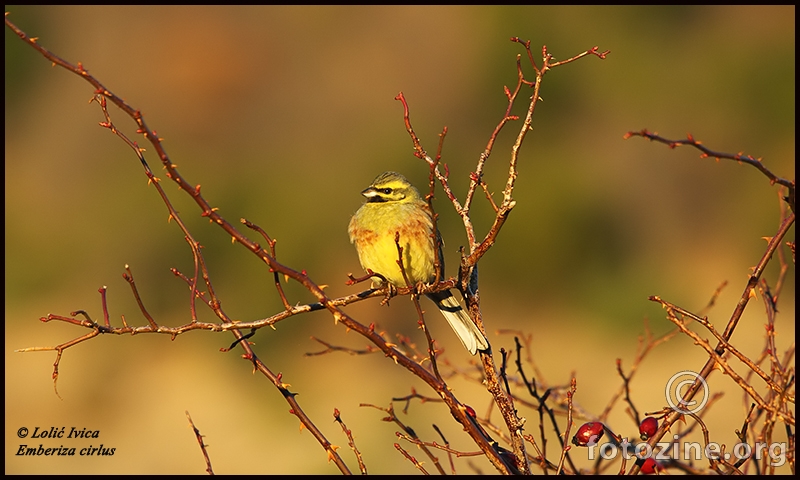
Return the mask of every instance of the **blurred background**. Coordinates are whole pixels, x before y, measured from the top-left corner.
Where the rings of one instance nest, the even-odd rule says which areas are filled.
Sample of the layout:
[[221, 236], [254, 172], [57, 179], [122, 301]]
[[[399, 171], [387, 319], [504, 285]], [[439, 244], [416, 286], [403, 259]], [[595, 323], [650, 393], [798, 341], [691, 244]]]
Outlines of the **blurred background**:
[[[657, 336], [673, 328], [650, 294], [698, 312], [720, 284], [729, 281], [708, 317], [717, 326], [725, 325], [754, 266], [779, 225], [779, 191], [751, 166], [703, 158], [688, 146], [675, 150], [638, 138], [623, 140], [625, 132], [647, 128], [673, 140], [691, 133], [712, 150], [758, 156], [778, 176], [795, 179], [795, 8], [787, 7], [7, 7], [11, 21], [50, 50], [74, 64], [80, 62], [106, 86], [142, 112], [180, 171], [231, 223], [245, 216], [278, 239], [278, 260], [308, 274], [334, 298], [360, 290], [345, 285], [346, 274], [362, 272], [345, 227], [362, 200], [359, 192], [384, 170], [399, 170], [423, 188], [429, 170], [414, 154], [395, 96], [402, 90], [409, 102], [414, 129], [429, 152], [435, 152], [440, 130], [448, 128], [443, 155], [454, 192], [463, 200], [471, 172], [507, 105], [503, 87], [516, 85], [515, 57], [525, 51], [509, 37], [530, 38], [535, 55], [545, 43], [555, 59], [565, 59], [594, 46], [612, 51], [605, 61], [590, 56], [546, 75], [532, 130], [521, 151], [515, 207], [496, 244], [480, 264], [482, 309], [493, 350], [514, 348], [513, 336], [496, 331], [513, 328], [533, 334], [532, 354], [547, 385], [565, 385], [577, 377], [577, 403], [597, 415], [620, 386], [615, 359], [629, 369], [646, 321]], [[104, 119], [87, 82], [49, 62], [5, 29], [5, 309], [6, 473], [202, 473], [205, 466], [184, 414], [187, 409], [206, 438], [216, 473], [338, 473], [312, 436], [300, 428], [280, 394], [235, 353], [219, 353], [232, 336], [197, 331], [178, 336], [99, 337], [64, 352], [56, 397], [51, 379], [55, 352], [15, 354], [15, 348], [58, 345], [87, 332], [63, 323], [39, 323], [39, 317], [82, 309], [101, 320], [99, 288], [106, 285], [112, 323], [145, 324], [122, 274], [129, 264], [148, 311], [163, 325], [189, 322], [189, 292], [168, 268], [192, 272], [192, 254], [130, 149], [97, 123]], [[338, 407], [373, 473], [416, 473], [394, 448], [396, 426], [382, 421], [383, 413], [358, 404], [388, 405], [392, 397], [433, 392], [383, 356], [302, 355], [323, 349], [310, 335], [350, 348], [364, 348], [365, 340], [335, 324], [326, 312], [314, 312], [257, 332], [257, 354], [297, 392], [299, 401], [355, 472], [358, 467], [331, 412]], [[267, 268], [204, 218], [187, 196], [165, 181], [174, 204], [201, 244], [225, 312], [239, 320], [262, 319], [283, 309]], [[679, 336], [652, 352], [630, 386], [640, 413], [664, 407], [664, 383], [678, 370], [700, 370], [707, 356], [686, 337]], [[732, 381], [716, 371], [710, 387], [727, 394], [706, 417], [714, 441], [733, 445], [749, 404]], [[408, 298], [396, 298], [387, 309], [375, 299], [346, 308], [357, 320], [425, 342]], [[427, 441], [439, 441], [430, 424], [441, 426], [455, 449], [476, 449], [440, 403], [414, 403], [401, 419]], [[763, 351], [765, 316], [760, 297], [750, 305], [732, 340], [751, 358]], [[451, 275], [466, 239], [461, 222], [439, 190], [437, 208]], [[487, 165], [486, 182], [499, 200], [518, 123], [506, 126]], [[777, 341], [782, 354], [794, 339], [795, 268], [790, 264], [779, 308]], [[52, 446], [116, 448], [112, 457], [18, 457], [19, 444]], [[100, 437], [87, 441], [18, 439], [18, 427], [99, 429]], [[436, 313], [428, 320], [449, 361], [465, 369], [471, 359]], [[479, 385], [453, 378], [454, 393], [483, 414], [491, 398]], [[472, 216], [481, 239], [494, 217], [482, 196], [477, 194]], [[622, 436], [639, 436], [620, 402], [608, 422]], [[458, 472], [495, 471], [485, 459], [457, 460]], [[292, 304], [314, 300], [303, 289], [291, 283], [285, 288]], [[114, 123], [133, 138], [135, 124], [112, 107]], [[538, 431], [536, 412], [524, 411], [530, 434]], [[779, 268], [775, 259], [764, 277], [774, 286]], [[524, 116], [526, 92], [513, 112]], [[151, 149], [149, 163], [166, 180]]]

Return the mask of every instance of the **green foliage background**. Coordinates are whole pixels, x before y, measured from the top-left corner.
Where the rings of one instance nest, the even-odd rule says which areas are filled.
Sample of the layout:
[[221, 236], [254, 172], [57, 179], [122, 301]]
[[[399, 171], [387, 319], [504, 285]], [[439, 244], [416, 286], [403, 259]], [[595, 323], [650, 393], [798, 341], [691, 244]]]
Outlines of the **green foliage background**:
[[[795, 8], [787, 7], [7, 7], [12, 21], [60, 57], [83, 65], [104, 84], [143, 112], [180, 170], [232, 222], [244, 216], [277, 237], [279, 261], [307, 272], [334, 297], [355, 291], [344, 285], [346, 273], [360, 271], [345, 225], [362, 200], [358, 192], [383, 170], [400, 170], [421, 187], [428, 168], [414, 156], [395, 95], [402, 90], [409, 101], [414, 126], [426, 149], [434, 152], [442, 126], [448, 127], [444, 156], [455, 192], [463, 198], [470, 173], [507, 104], [502, 87], [515, 85], [515, 56], [525, 51], [507, 39], [518, 35], [562, 60], [596, 45], [612, 52], [606, 61], [588, 58], [547, 74], [532, 132], [522, 150], [515, 211], [480, 268], [483, 311], [494, 349], [513, 347], [513, 337], [494, 332], [511, 328], [533, 332], [534, 356], [550, 385], [567, 385], [572, 371], [578, 377], [578, 403], [598, 414], [618, 386], [613, 360], [630, 363], [646, 318], [657, 335], [671, 329], [658, 306], [646, 300], [653, 293], [689, 309], [700, 310], [720, 283], [729, 281], [710, 317], [717, 326], [727, 321], [749, 273], [778, 224], [778, 194], [755, 169], [638, 139], [623, 140], [624, 132], [648, 128], [672, 139], [692, 133], [712, 149], [758, 155], [777, 175], [794, 179], [795, 123]], [[5, 29], [6, 473], [200, 473], [204, 467], [182, 412], [188, 409], [207, 438], [217, 473], [336, 473], [308, 432], [301, 432], [280, 396], [236, 354], [217, 353], [231, 337], [197, 332], [177, 337], [99, 338], [65, 352], [57, 399], [49, 381], [54, 353], [12, 353], [17, 348], [58, 344], [83, 333], [67, 325], [38, 323], [39, 316], [83, 309], [100, 319], [99, 286], [107, 285], [112, 322], [144, 323], [121, 275], [129, 263], [148, 309], [160, 323], [175, 325], [189, 321], [188, 290], [167, 271], [171, 266], [191, 272], [191, 253], [128, 147], [96, 124], [103, 119], [87, 83], [48, 62]], [[358, 403], [388, 404], [391, 397], [408, 394], [415, 379], [380, 357], [301, 356], [320, 348], [309, 335], [358, 349], [365, 343], [320, 312], [285, 321], [256, 335], [257, 352], [300, 393], [300, 400], [355, 470], [338, 427], [329, 423], [335, 406], [355, 433], [371, 473], [411, 473], [415, 469], [392, 449], [394, 427]], [[174, 195], [175, 204], [202, 244], [224, 309], [241, 321], [262, 318], [282, 309], [266, 268], [204, 219], [184, 195]], [[102, 432], [93, 442], [118, 449], [111, 458], [21, 458], [14, 455], [21, 426], [90, 428]], [[677, 370], [701, 368], [704, 355], [680, 336], [655, 353], [632, 386], [641, 412], [662, 407], [664, 381]], [[356, 317], [423, 342], [407, 300], [399, 298], [387, 310], [370, 301], [350, 307]], [[455, 448], [471, 449], [441, 405], [414, 405], [405, 420], [431, 441], [431, 421], [446, 429]], [[741, 396], [730, 380], [717, 374], [712, 387], [730, 391], [718, 412], [737, 412], [713, 427], [721, 442], [733, 443], [743, 415]], [[451, 273], [465, 239], [459, 219], [439, 194], [438, 207]], [[750, 356], [761, 351], [764, 307], [752, 304], [734, 338]], [[499, 196], [517, 123], [505, 129], [489, 163], [487, 181]], [[794, 269], [791, 265], [780, 306], [779, 341], [784, 349], [794, 334]], [[443, 322], [432, 325], [452, 361], [466, 366], [466, 356]], [[483, 411], [489, 399], [476, 384], [455, 384], [462, 397]], [[483, 236], [492, 216], [483, 201], [472, 215]], [[618, 407], [614, 426], [622, 434], [635, 435], [633, 424]], [[291, 283], [287, 289], [293, 302], [311, 302], [311, 296]], [[134, 125], [117, 112], [114, 121], [132, 136]]]

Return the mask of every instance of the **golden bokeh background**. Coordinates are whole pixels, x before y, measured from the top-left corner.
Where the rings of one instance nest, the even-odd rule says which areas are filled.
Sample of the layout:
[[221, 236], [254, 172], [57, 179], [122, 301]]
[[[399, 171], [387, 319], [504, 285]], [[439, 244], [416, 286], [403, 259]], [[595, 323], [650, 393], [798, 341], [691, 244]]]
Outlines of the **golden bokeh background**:
[[[548, 385], [565, 385], [576, 375], [578, 404], [598, 415], [619, 386], [614, 359], [629, 367], [646, 318], [656, 335], [671, 329], [660, 307], [646, 299], [653, 294], [691, 310], [700, 310], [723, 281], [730, 281], [709, 317], [716, 326], [724, 326], [779, 220], [778, 189], [752, 167], [704, 158], [686, 146], [676, 150], [638, 138], [622, 140], [626, 131], [648, 128], [675, 140], [690, 132], [712, 149], [756, 155], [777, 175], [794, 180], [795, 120], [795, 7], [6, 7], [11, 20], [45, 47], [72, 63], [80, 62], [105, 85], [142, 112], [181, 171], [230, 222], [245, 216], [278, 239], [278, 260], [309, 275], [333, 297], [358, 291], [345, 285], [346, 273], [361, 271], [345, 227], [362, 200], [358, 192], [383, 170], [399, 170], [421, 187], [427, 179], [426, 164], [415, 158], [395, 96], [402, 90], [409, 101], [414, 128], [428, 151], [435, 151], [442, 126], [449, 127], [443, 154], [455, 193], [463, 199], [470, 173], [507, 105], [502, 86], [516, 83], [515, 56], [525, 51], [507, 39], [516, 35], [564, 60], [595, 45], [612, 51], [605, 61], [590, 57], [548, 73], [531, 132], [521, 152], [515, 207], [496, 244], [480, 264], [482, 309], [493, 348], [513, 349], [513, 336], [496, 334], [498, 329], [520, 329], [533, 334], [533, 355]], [[204, 465], [183, 413], [188, 410], [206, 438], [216, 473], [338, 473], [311, 435], [300, 428], [280, 394], [235, 353], [218, 353], [232, 336], [195, 331], [174, 339], [153, 335], [96, 338], [64, 352], [56, 397], [50, 377], [55, 353], [13, 353], [16, 348], [57, 345], [86, 332], [66, 324], [40, 324], [38, 317], [84, 309], [98, 321], [102, 316], [97, 289], [106, 284], [112, 322], [145, 323], [121, 275], [130, 264], [146, 306], [161, 324], [178, 325], [189, 321], [188, 290], [167, 269], [193, 270], [190, 250], [128, 147], [96, 123], [103, 120], [89, 84], [46, 60], [5, 29], [6, 473], [203, 473]], [[371, 474], [417, 472], [394, 448], [396, 426], [381, 421], [382, 412], [358, 406], [361, 402], [387, 406], [392, 397], [432, 392], [383, 356], [302, 355], [322, 348], [309, 336], [360, 349], [366, 342], [319, 311], [287, 320], [254, 336], [257, 354], [299, 394], [298, 400], [355, 472], [358, 467], [331, 412], [337, 407], [354, 434]], [[174, 203], [201, 244], [224, 309], [232, 318], [254, 321], [282, 308], [266, 267], [204, 218], [190, 200], [165, 181]], [[641, 413], [664, 406], [663, 384], [677, 371], [701, 369], [706, 355], [681, 335], [650, 354], [630, 387]], [[728, 393], [707, 416], [713, 440], [731, 445], [746, 413], [739, 388], [715, 371], [711, 388]], [[387, 309], [374, 299], [347, 308], [356, 319], [424, 341], [407, 298], [396, 298]], [[429, 424], [440, 426], [456, 449], [475, 450], [440, 403], [414, 404], [402, 419], [427, 441], [439, 440]], [[765, 316], [760, 297], [748, 308], [732, 340], [748, 355], [757, 356], [763, 346]], [[21, 444], [115, 447], [111, 457], [21, 457], [14, 454]], [[458, 217], [439, 193], [437, 207], [452, 275], [465, 237]], [[505, 128], [488, 163], [486, 179], [498, 199], [518, 121]], [[794, 339], [795, 268], [789, 265], [777, 327], [781, 354]], [[98, 429], [100, 437], [89, 441], [19, 439], [18, 428]], [[465, 368], [470, 358], [435, 314], [429, 323], [451, 362]], [[454, 378], [456, 394], [483, 414], [490, 398], [480, 386]], [[620, 403], [608, 423], [619, 433], [634, 438], [636, 430]], [[481, 238], [493, 217], [480, 197], [472, 215]], [[493, 472], [487, 461], [457, 459], [458, 472]], [[286, 289], [292, 303], [313, 301], [301, 287], [290, 283]], [[112, 108], [116, 125], [133, 137], [134, 124]], [[538, 431], [536, 412], [524, 411], [531, 434]], [[773, 286], [779, 269], [775, 260], [765, 276]], [[524, 115], [524, 94], [514, 112]]]

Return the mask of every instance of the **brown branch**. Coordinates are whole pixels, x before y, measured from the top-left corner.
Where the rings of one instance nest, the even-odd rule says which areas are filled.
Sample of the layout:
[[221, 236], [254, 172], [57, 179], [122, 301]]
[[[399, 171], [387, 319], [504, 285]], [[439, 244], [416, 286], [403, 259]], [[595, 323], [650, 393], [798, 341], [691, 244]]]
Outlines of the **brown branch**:
[[[408, 437], [416, 441], [420, 440], [416, 433], [411, 427], [407, 426], [395, 415], [392, 402], [390, 403], [388, 408], [385, 408], [370, 404], [362, 404], [359, 406], [366, 407], [371, 407], [382, 411], [387, 412], [388, 416], [383, 418], [381, 421], [392, 422], [399, 426]], [[445, 473], [437, 457], [429, 450], [425, 444], [417, 444], [420, 448], [432, 461], [440, 474], [444, 475]], [[395, 447], [402, 452], [406, 452], [396, 443]], [[396, 435], [401, 438], [404, 438], [403, 434], [397, 431]], [[412, 459], [415, 464], [417, 464], [416, 459], [410, 458], [406, 455], [407, 458]]]
[[[508, 93], [509, 103], [504, 117], [498, 126], [480, 160], [478, 170], [482, 172], [481, 161], [485, 163], [500, 128], [511, 119], [509, 113], [514, 100], [522, 84], [533, 85], [534, 91], [523, 125], [511, 150], [508, 179], [503, 194], [503, 201], [497, 208], [497, 212], [494, 222], [481, 244], [476, 243], [471, 220], [467, 210], [462, 207], [449, 188], [447, 176], [440, 173], [434, 161], [425, 152], [410, 122], [408, 104], [402, 92], [395, 98], [403, 103], [404, 111], [404, 123], [413, 143], [416, 156], [427, 161], [432, 167], [444, 190], [456, 210], [462, 218], [469, 241], [469, 255], [462, 254], [459, 278], [461, 282], [460, 290], [465, 293], [468, 309], [479, 328], [483, 327], [479, 306], [480, 300], [477, 291], [477, 272], [474, 268], [479, 260], [494, 243], [497, 236], [508, 215], [515, 205], [512, 195], [517, 173], [517, 166], [519, 151], [528, 131], [532, 129], [532, 118], [538, 98], [543, 75], [551, 68], [567, 62], [550, 64], [551, 57], [543, 47], [544, 62], [541, 70], [531, 61], [537, 73], [536, 82], [525, 82], [518, 62], [518, 85], [514, 94]], [[512, 435], [512, 446], [516, 457], [522, 459], [527, 458], [522, 432], [523, 420], [518, 417], [511, 395], [505, 392], [499, 382], [496, 366], [490, 353], [480, 353], [486, 375], [487, 388], [494, 398]], [[502, 459], [483, 448], [497, 469], [506, 470], [507, 466], [501, 469]], [[471, 188], [473, 191], [480, 182], [480, 174], [475, 174], [471, 179]], [[596, 53], [596, 48], [574, 57], [570, 62], [591, 53]], [[530, 473], [528, 462], [523, 462], [522, 473]], [[529, 41], [525, 46], [531, 59]], [[599, 58], [604, 58], [606, 53], [602, 53]]]
[[397, 450], [407, 459], [419, 470], [425, 475], [429, 475], [429, 472], [427, 472], [420, 462], [417, 461], [415, 457], [411, 455], [397, 443], [395, 443], [394, 446], [396, 450]]
[[157, 329], [158, 326], [151, 315], [148, 312], [145, 307], [136, 287], [132, 272], [127, 264], [125, 266], [126, 273], [123, 274], [123, 278], [130, 284], [134, 297], [142, 313], [145, 317], [152, 328]]
[[[777, 251], [780, 268], [780, 271], [774, 287], [774, 292], [770, 300], [776, 306], [777, 306], [789, 266], [784, 254], [784, 248], [778, 248]], [[780, 212], [779, 219], [782, 223], [788, 214], [784, 200], [784, 189], [782, 188], [777, 191]], [[789, 242], [792, 249], [793, 249], [794, 242]], [[794, 262], [794, 256], [792, 258]]]
[[415, 288], [411, 295], [411, 299], [414, 305], [418, 315], [418, 324], [425, 334], [427, 341], [429, 359], [434, 373], [437, 379], [443, 384], [445, 384], [439, 372], [436, 360], [436, 349], [432, 338], [425, 322], [424, 315], [419, 300], [419, 295], [416, 290], [416, 286], [411, 284], [403, 260], [403, 253], [404, 249], [400, 244], [400, 236], [399, 232], [395, 232], [395, 243], [398, 255], [397, 264], [398, 264], [403, 278], [409, 288]]
[[446, 445], [441, 445], [436, 442], [425, 442], [416, 437], [411, 436], [397, 432], [396, 436], [420, 447], [429, 447], [441, 450], [450, 454], [460, 457], [482, 456], [485, 454], [481, 451], [464, 452], [453, 449]]
[[786, 187], [790, 190], [787, 199], [793, 212], [794, 211], [795, 181], [782, 178], [775, 175], [764, 165], [761, 158], [756, 158], [749, 155], [745, 155], [741, 152], [735, 154], [718, 152], [708, 149], [699, 141], [694, 139], [693, 135], [687, 134], [687, 139], [675, 140], [669, 140], [660, 136], [656, 133], [644, 129], [638, 132], [629, 132], [625, 134], [623, 138], [627, 139], [633, 136], [639, 136], [668, 145], [672, 149], [684, 145], [689, 145], [703, 152], [700, 158], [714, 157], [718, 162], [721, 159], [729, 159], [748, 164], [756, 168], [770, 180], [770, 184], [778, 184]]
[[185, 411], [186, 416], [189, 423], [197, 440], [204, 458], [206, 465], [206, 472], [210, 475], [214, 475], [214, 474], [207, 448], [208, 445], [205, 444], [203, 439], [205, 435], [201, 435], [200, 430], [195, 426], [191, 417], [188, 411]]
[[[542, 459], [546, 459], [546, 454], [547, 440], [545, 434], [544, 413], [546, 412], [561, 446], [562, 451], [566, 453], [566, 459], [573, 471], [578, 471], [570, 456], [567, 452], [565, 439], [567, 435], [562, 435], [555, 417], [555, 411], [546, 403], [554, 389], [547, 388], [543, 394], [539, 394], [537, 388], [535, 379], [528, 380], [522, 365], [521, 356], [522, 346], [518, 337], [515, 336], [515, 341], [516, 357], [515, 364], [522, 380], [523, 385], [527, 388], [529, 394], [537, 400], [538, 404], [535, 408], [537, 409], [539, 416], [539, 429], [542, 446], [538, 456]], [[567, 412], [568, 417], [572, 415], [571, 385], [570, 390], [566, 391], [567, 401], [570, 406]], [[535, 445], [532, 436], [529, 441]], [[516, 396], [514, 401], [519, 401]], [[529, 344], [526, 348], [530, 349]]]
[[[94, 88], [106, 120], [101, 125], [110, 130], [132, 148], [144, 167], [146, 175], [167, 207], [170, 220], [175, 220], [191, 249], [194, 262], [194, 273], [190, 278], [174, 269], [174, 273], [190, 285], [191, 323], [177, 327], [162, 327], [139, 305], [148, 320], [148, 326], [130, 328], [124, 320], [121, 328], [111, 327], [104, 295], [102, 300], [105, 325], [101, 326], [87, 318], [87, 322], [49, 315], [47, 320], [58, 319], [91, 329], [90, 333], [52, 349], [58, 352], [54, 372], [57, 378], [57, 365], [64, 349], [102, 333], [160, 333], [174, 335], [196, 329], [231, 332], [244, 351], [243, 357], [272, 382], [291, 407], [291, 411], [312, 434], [343, 473], [350, 471], [336, 452], [337, 447], [328, 442], [297, 402], [287, 383], [283, 382], [281, 373], [273, 373], [254, 353], [246, 335], [240, 330], [272, 325], [279, 320], [300, 313], [324, 308], [328, 310], [336, 323], [342, 322], [346, 328], [354, 330], [371, 342], [387, 356], [427, 383], [446, 403], [452, 414], [501, 473], [511, 472], [498, 450], [488, 439], [434, 369], [435, 375], [401, 352], [374, 331], [374, 325], [360, 324], [339, 307], [343, 305], [381, 294], [378, 290], [332, 300], [325, 294], [324, 287], [313, 281], [305, 271], [297, 271], [277, 261], [273, 241], [261, 230], [270, 247], [269, 251], [245, 236], [223, 217], [201, 194], [199, 185], [194, 186], [182, 177], [164, 149], [161, 138], [147, 126], [141, 113], [106, 88], [80, 64], [74, 66], [41, 47], [5, 18], [7, 26], [50, 61], [87, 80]], [[206, 217], [267, 265], [276, 278], [276, 286], [286, 311], [255, 322], [234, 322], [223, 310], [214, 290], [200, 244], [194, 240], [146, 162], [140, 147], [116, 129], [107, 111], [106, 98], [136, 121], [138, 133], [151, 143], [168, 177], [197, 204], [201, 216]], [[519, 150], [531, 124], [542, 76], [549, 68], [573, 61], [591, 53], [604, 58], [593, 49], [563, 62], [550, 63], [551, 57], [543, 47], [544, 62], [541, 70], [536, 67], [537, 79], [535, 83], [521, 79], [518, 84], [534, 85], [534, 94], [521, 130], [512, 148], [508, 178], [494, 223], [481, 243], [470, 241], [469, 256], [462, 256], [461, 280], [466, 285], [478, 279], [471, 274], [478, 261], [492, 245], [515, 203], [512, 196]], [[482, 353], [481, 357], [486, 374], [487, 387], [496, 400], [511, 434], [511, 442], [522, 473], [529, 473], [522, 434], [524, 421], [517, 416], [511, 396], [502, 391], [491, 353]], [[318, 303], [291, 308], [279, 281], [279, 274], [300, 284], [316, 298]], [[408, 120], [407, 105], [403, 99], [407, 131], [411, 134], [417, 156], [428, 161], [457, 211], [461, 209], [447, 183], [448, 171], [442, 176], [437, 167], [439, 158], [432, 160], [425, 153]], [[221, 323], [198, 322], [195, 303], [198, 298], [220, 318]], [[476, 291], [468, 300], [468, 307], [480, 328], [479, 298]], [[456, 283], [452, 279], [427, 288], [445, 289], [453, 287]], [[412, 298], [426, 291], [409, 286]], [[429, 336], [429, 351], [433, 363], [435, 350]], [[477, 174], [474, 183], [489, 192]], [[205, 292], [198, 289], [202, 276]], [[501, 124], [513, 119], [507, 113]], [[243, 222], [250, 228], [260, 231], [248, 222]], [[403, 451], [420, 468], [418, 462]], [[137, 296], [131, 277], [130, 285]], [[531, 59], [528, 41], [526, 48]]]
[[[521, 433], [523, 421], [517, 416], [511, 397], [504, 392], [498, 381], [497, 371], [491, 353], [483, 352], [480, 353], [487, 379], [487, 388], [499, 406], [510, 432], [516, 432], [512, 435], [515, 454], [520, 458], [526, 458], [524, 447], [524, 442], [521, 438]], [[508, 473], [509, 469], [499, 454], [480, 434], [476, 427], [472, 438], [476, 441], [492, 463], [501, 473]], [[430, 163], [434, 162], [424, 151], [415, 133], [410, 121], [408, 105], [402, 93], [395, 98], [401, 101], [404, 107], [404, 120], [416, 152], [417, 157], [424, 159]], [[468, 309], [479, 327], [483, 327], [480, 319], [479, 302], [477, 295], [469, 295], [468, 300]], [[439, 172], [438, 168], [434, 168], [446, 194], [450, 198], [457, 210], [461, 207], [449, 188], [446, 177]], [[526, 462], [524, 466], [526, 474], [529, 470]], [[469, 217], [465, 215], [465, 221], [469, 221]], [[404, 277], [407, 284], [409, 280]], [[465, 271], [462, 267], [461, 272]]]
[[[720, 337], [717, 348], [712, 348], [707, 341], [703, 339], [697, 334], [687, 328], [682, 320], [677, 317], [676, 313], [684, 315], [685, 310], [661, 299], [656, 296], [651, 296], [650, 300], [660, 303], [667, 310], [667, 318], [675, 324], [685, 334], [694, 340], [694, 343], [700, 346], [708, 353], [711, 360], [712, 360], [746, 392], [756, 401], [760, 408], [770, 411], [780, 416], [783, 421], [794, 424], [794, 419], [773, 409], [765, 401], [748, 383], [729, 366], [723, 356], [724, 350], [730, 350], [730, 346], [726, 339]], [[691, 400], [684, 397], [686, 401]]]
[[[532, 130], [532, 121], [536, 106], [540, 97], [540, 89], [544, 75], [552, 68], [574, 61], [586, 55], [593, 54], [604, 60], [609, 51], [598, 53], [595, 47], [565, 61], [561, 62], [551, 62], [552, 56], [547, 52], [547, 48], [543, 45], [543, 62], [542, 67], [538, 68], [534, 61], [530, 48], [530, 42], [521, 42], [518, 37], [512, 37], [512, 41], [523, 44], [536, 74], [536, 79], [533, 83], [534, 91], [522, 125], [515, 141], [512, 146], [506, 185], [503, 191], [503, 199], [499, 206], [493, 223], [483, 240], [478, 244], [470, 243], [470, 254], [462, 260], [462, 271], [470, 270], [494, 243], [499, 232], [516, 203], [513, 199], [513, 192], [517, 176], [517, 166], [520, 150], [528, 132]], [[469, 278], [469, 275], [463, 275], [462, 278]]]
[[[434, 244], [434, 252], [441, 252], [443, 248], [441, 236], [438, 229], [438, 214], [436, 214], [433, 203], [435, 190], [436, 172], [439, 162], [440, 164], [444, 140], [447, 133], [447, 127], [445, 126], [439, 136], [439, 142], [436, 156], [429, 164], [430, 169], [429, 174], [429, 192], [426, 196], [427, 205], [430, 212], [432, 224], [432, 233]], [[444, 274], [442, 262], [443, 256], [437, 253], [434, 254], [434, 277], [437, 282], [443, 279]]]
[[[564, 438], [568, 438], [573, 425], [572, 414], [572, 403], [574, 395], [576, 391], [576, 379], [574, 376], [571, 381], [571, 387], [567, 394], [568, 406], [567, 411], [568, 413], [567, 422], [564, 434]], [[571, 449], [570, 445], [563, 441], [559, 462], [557, 468], [556, 475], [560, 475], [562, 471], [567, 452]]]
[[[649, 324], [645, 321], [644, 325], [645, 329], [644, 335], [638, 336], [638, 345], [630, 371], [627, 377], [629, 383], [632, 380], [640, 365], [649, 352], [659, 344], [671, 338], [677, 334], [679, 330], [677, 328], [657, 340], [653, 340]], [[626, 385], [624, 382], [611, 398], [604, 409], [598, 417], [598, 421], [606, 423], [608, 416], [618, 400], [626, 393]]]
[[626, 376], [622, 370], [622, 360], [618, 358], [616, 361], [616, 366], [617, 372], [623, 380], [623, 384], [625, 396], [626, 403], [629, 405], [633, 418], [635, 424], [638, 425], [641, 423], [641, 418], [638, 411], [633, 403], [632, 399], [630, 396], [630, 388], [629, 384], [630, 380], [630, 376]]
[[[54, 390], [55, 394], [61, 399], [57, 389], [57, 382], [59, 374], [59, 365], [64, 350], [88, 340], [102, 333], [104, 328], [89, 319], [87, 314], [87, 320], [81, 321], [73, 318], [69, 318], [51, 314], [39, 319], [45, 323], [54, 320], [59, 320], [93, 329], [91, 332], [59, 345], [52, 347], [31, 347], [14, 350], [21, 353], [37, 351], [56, 351], [57, 355], [53, 365], [53, 371], [52, 375]], [[75, 316], [80, 312], [73, 312], [72, 315]]]
[[311, 335], [311, 339], [325, 346], [325, 350], [317, 352], [308, 352], [304, 353], [304, 356], [316, 356], [338, 351], [349, 353], [351, 355], [362, 355], [374, 353], [380, 351], [375, 347], [368, 345], [362, 350], [357, 350], [345, 347], [335, 346], [328, 343]]
[[[249, 228], [253, 229], [264, 237], [270, 248], [271, 256], [277, 259], [275, 246], [277, 242], [277, 240], [272, 239], [261, 227], [241, 217], [240, 222]], [[273, 273], [275, 285], [285, 309], [290, 312], [292, 308], [288, 301], [282, 286], [281, 287], [280, 278], [278, 272], [270, 269]], [[235, 238], [231, 239], [235, 241]]]
[[362, 475], [366, 475], [367, 473], [366, 465], [364, 463], [361, 453], [356, 446], [353, 437], [351, 430], [345, 425], [341, 418], [339, 410], [335, 408], [333, 413], [335, 422], [339, 423], [348, 440], [348, 444], [353, 451], [356, 456], [360, 471], [361, 471]]
[[[740, 299], [722, 335], [725, 341], [729, 341], [756, 286], [767, 265], [789, 229], [793, 225], [795, 217], [792, 212], [781, 224], [775, 236], [770, 239], [767, 249], [750, 276]], [[700, 379], [706, 379], [717, 363], [716, 359], [710, 357], [699, 373], [698, 378], [687, 390], [683, 397], [683, 402], [688, 402], [694, 397], [701, 387]], [[666, 417], [655, 434], [648, 441], [651, 448], [662, 438], [674, 423], [681, 417], [683, 413], [675, 411]], [[722, 355], [724, 351], [723, 345], [718, 345], [714, 350], [717, 355]], [[640, 466], [634, 466], [628, 474], [638, 474]]]
[[427, 397], [419, 394], [414, 387], [411, 387], [411, 394], [401, 397], [392, 397], [392, 401], [401, 401], [406, 403], [402, 411], [403, 411], [404, 415], [408, 413], [408, 409], [410, 405], [411, 400], [415, 399], [419, 399], [422, 404], [429, 402], [438, 403], [442, 402], [441, 398]]
[[[444, 443], [444, 446], [449, 449], [450, 448], [450, 444], [442, 432], [436, 424], [433, 424], [432, 426]], [[451, 474], [455, 475], [456, 471], [452, 453], [448, 451], [448, 459], [449, 461]]]
[[[643, 336], [639, 336], [637, 350], [631, 367], [630, 372], [627, 376], [629, 382], [631, 381], [641, 363], [648, 354], [657, 346], [668, 341], [680, 332], [680, 328], [676, 328], [655, 339], [653, 338], [648, 321], [644, 321], [645, 332]], [[605, 422], [613, 407], [621, 396], [625, 393], [625, 383], [619, 389], [612, 397], [598, 418], [598, 421]], [[700, 312], [708, 312], [715, 304], [717, 299], [723, 288], [727, 285], [727, 281], [721, 283], [712, 295], [708, 303]]]
[[[766, 382], [770, 389], [782, 394], [785, 389], [774, 383], [770, 377], [761, 368], [722, 337], [722, 336], [713, 326], [706, 317], [701, 317], [662, 300], [656, 299], [669, 310], [674, 311], [699, 323], [705, 327], [718, 341], [723, 348], [732, 354]], [[794, 396], [786, 397], [790, 402], [794, 403]], [[774, 335], [770, 335], [770, 329], [767, 328], [768, 336], [774, 338]], [[745, 382], [740, 378], [739, 380], [743, 383], [749, 385], [749, 382]], [[681, 328], [682, 332], [685, 329]]]
[[[475, 190], [478, 185], [482, 187], [494, 209], [497, 213], [498, 208], [489, 194], [488, 189], [482, 178], [486, 162], [491, 154], [498, 135], [502, 129], [508, 122], [518, 120], [519, 116], [511, 115], [511, 110], [523, 84], [524, 85], [533, 86], [524, 79], [519, 55], [517, 55], [516, 63], [517, 65], [517, 84], [513, 92], [504, 86], [504, 92], [508, 100], [507, 108], [503, 117], [495, 128], [491, 135], [486, 147], [479, 158], [475, 172], [470, 175], [470, 183], [463, 209], [464, 213], [470, 210]], [[471, 236], [469, 236], [469, 245], [475, 244], [474, 231], [470, 230]]]

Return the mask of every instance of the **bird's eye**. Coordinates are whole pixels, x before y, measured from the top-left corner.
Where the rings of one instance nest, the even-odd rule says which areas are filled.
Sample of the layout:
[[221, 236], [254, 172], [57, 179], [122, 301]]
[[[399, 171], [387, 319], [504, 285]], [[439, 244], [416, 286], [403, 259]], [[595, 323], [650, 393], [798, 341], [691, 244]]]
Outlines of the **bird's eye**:
[[379, 189], [380, 192], [387, 195], [391, 193], [392, 191], [392, 189], [390, 188], [382, 188], [384, 189]]

